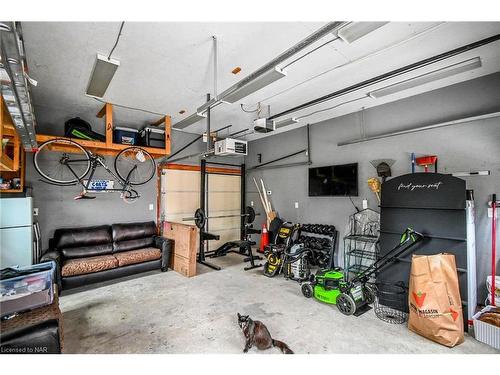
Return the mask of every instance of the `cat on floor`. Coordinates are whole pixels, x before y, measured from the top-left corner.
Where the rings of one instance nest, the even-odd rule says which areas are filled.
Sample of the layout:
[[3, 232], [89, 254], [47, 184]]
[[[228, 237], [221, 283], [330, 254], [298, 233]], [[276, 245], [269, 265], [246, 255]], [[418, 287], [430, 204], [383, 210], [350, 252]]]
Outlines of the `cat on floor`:
[[246, 341], [244, 351], [242, 352], [247, 353], [250, 348], [255, 345], [260, 350], [265, 350], [273, 347], [277, 347], [285, 354], [294, 354], [292, 350], [283, 342], [272, 338], [266, 326], [262, 322], [253, 320], [247, 315], [240, 315], [238, 312], [238, 323], [244, 334]]

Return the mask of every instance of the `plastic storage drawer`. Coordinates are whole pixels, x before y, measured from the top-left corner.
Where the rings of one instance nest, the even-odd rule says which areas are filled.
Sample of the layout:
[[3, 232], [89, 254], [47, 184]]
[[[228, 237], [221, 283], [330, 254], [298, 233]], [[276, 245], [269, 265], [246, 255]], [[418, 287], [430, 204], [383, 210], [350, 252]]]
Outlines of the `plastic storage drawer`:
[[142, 143], [145, 146], [157, 148], [165, 148], [165, 130], [156, 127], [146, 126], [141, 130], [140, 135]]
[[0, 314], [2, 317], [44, 306], [52, 303], [54, 295], [54, 286], [53, 288], [55, 269], [56, 267], [55, 262], [46, 262], [30, 266], [15, 268], [6, 268], [1, 270], [0, 291], [1, 295], [0, 300]]
[[118, 144], [137, 145], [138, 143], [139, 131], [136, 129], [125, 127], [115, 127], [113, 131], [113, 142]]

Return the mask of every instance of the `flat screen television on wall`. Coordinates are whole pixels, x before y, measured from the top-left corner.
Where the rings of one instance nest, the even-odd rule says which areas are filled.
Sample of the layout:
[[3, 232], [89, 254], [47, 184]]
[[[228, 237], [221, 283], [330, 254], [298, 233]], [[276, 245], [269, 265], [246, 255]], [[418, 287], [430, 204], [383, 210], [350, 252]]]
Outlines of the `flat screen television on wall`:
[[352, 164], [339, 165], [311, 168], [309, 168], [309, 196], [358, 196], [358, 166], [357, 162]]

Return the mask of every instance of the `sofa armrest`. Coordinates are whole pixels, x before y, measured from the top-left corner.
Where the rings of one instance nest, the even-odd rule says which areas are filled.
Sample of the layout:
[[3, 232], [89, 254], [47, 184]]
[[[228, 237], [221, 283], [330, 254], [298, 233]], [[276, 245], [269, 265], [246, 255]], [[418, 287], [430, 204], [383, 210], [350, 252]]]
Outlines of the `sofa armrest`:
[[2, 354], [6, 353], [16, 354], [20, 353], [41, 354], [61, 354], [61, 349], [60, 334], [58, 322], [57, 320], [50, 320], [34, 325], [27, 325], [21, 328], [11, 331], [6, 334], [2, 332], [1, 336], [0, 345]]
[[153, 238], [154, 240], [154, 244], [156, 248], [161, 249], [162, 256], [161, 259], [161, 271], [163, 272], [167, 271], [170, 264], [171, 255], [173, 247], [174, 241], [160, 236], [154, 236]]
[[56, 282], [58, 287], [58, 291], [61, 291], [62, 284], [61, 281], [61, 276], [62, 258], [60, 253], [55, 250], [47, 250], [41, 257], [39, 263], [47, 262], [50, 261], [54, 261], [56, 264], [56, 273], [55, 271]]

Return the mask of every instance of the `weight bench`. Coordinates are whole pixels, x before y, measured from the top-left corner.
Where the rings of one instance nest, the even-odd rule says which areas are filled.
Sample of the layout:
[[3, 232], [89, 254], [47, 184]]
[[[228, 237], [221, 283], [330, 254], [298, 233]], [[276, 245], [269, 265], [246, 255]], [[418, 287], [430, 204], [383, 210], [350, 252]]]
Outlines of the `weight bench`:
[[261, 264], [255, 264], [255, 260], [262, 260], [261, 256], [254, 256], [252, 250], [252, 246], [256, 245], [256, 242], [251, 240], [250, 237], [251, 234], [260, 234], [262, 230], [257, 230], [252, 228], [251, 224], [246, 224], [244, 231], [245, 240], [239, 240], [231, 241], [227, 242], [215, 250], [210, 252], [209, 257], [214, 258], [225, 256], [229, 253], [234, 253], [239, 255], [248, 256], [244, 260], [244, 262], [250, 262], [250, 266], [244, 268], [245, 271], [260, 267], [263, 265]]
[[[258, 256], [253, 255], [251, 246], [256, 245], [256, 241], [246, 240], [238, 240], [234, 241], [227, 242], [214, 251], [209, 257], [214, 258], [218, 257], [225, 256], [229, 253], [235, 253], [241, 255], [248, 255], [244, 260], [244, 262], [250, 262], [250, 266], [244, 268], [245, 271], [260, 267], [263, 265], [261, 264], [255, 264], [255, 260], [262, 260], [262, 258]], [[234, 250], [238, 248], [240, 250]]]

